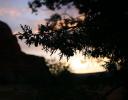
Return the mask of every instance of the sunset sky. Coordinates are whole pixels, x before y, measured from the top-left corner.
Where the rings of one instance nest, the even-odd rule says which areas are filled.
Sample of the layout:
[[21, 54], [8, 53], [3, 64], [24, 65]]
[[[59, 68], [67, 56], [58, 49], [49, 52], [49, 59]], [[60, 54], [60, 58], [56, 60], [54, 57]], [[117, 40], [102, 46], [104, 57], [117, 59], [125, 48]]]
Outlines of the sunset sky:
[[[73, 5], [70, 9], [66, 10], [66, 5], [64, 8], [65, 10], [59, 10], [55, 12], [51, 11], [44, 7], [43, 7], [39, 10], [38, 15], [34, 14], [32, 14], [30, 9], [28, 7], [28, 1], [31, 1], [29, 0], [0, 0], [0, 20], [6, 22], [11, 28], [14, 34], [20, 31], [21, 32], [20, 24], [25, 25], [25, 24], [31, 26], [34, 31], [37, 32], [38, 26], [40, 24], [44, 23], [47, 18], [54, 13], [66, 13], [64, 12], [71, 14], [71, 16], [76, 16], [78, 15], [78, 11]], [[75, 73], [87, 73], [100, 71], [104, 71], [105, 70], [102, 66], [101, 68], [101, 63], [98, 62], [102, 60], [103, 59], [97, 59], [97, 60], [92, 58], [90, 59], [86, 58], [86, 60], [85, 61], [85, 57], [83, 57], [81, 53], [79, 53], [77, 54], [69, 60], [68, 64], [70, 65], [70, 70]], [[41, 48], [42, 47], [36, 47], [32, 46], [30, 47], [26, 46], [24, 42], [18, 41], [20, 45], [23, 52], [30, 54], [32, 54], [40, 56], [44, 56], [48, 59], [51, 59], [58, 58], [57, 54], [50, 56], [50, 54], [48, 54], [42, 51]], [[65, 61], [64, 58], [63, 61]]]

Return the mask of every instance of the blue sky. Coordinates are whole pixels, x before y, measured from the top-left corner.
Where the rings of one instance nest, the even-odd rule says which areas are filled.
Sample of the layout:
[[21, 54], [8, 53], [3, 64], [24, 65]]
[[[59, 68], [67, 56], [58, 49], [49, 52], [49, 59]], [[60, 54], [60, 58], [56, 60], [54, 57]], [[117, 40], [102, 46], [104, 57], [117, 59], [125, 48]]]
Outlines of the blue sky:
[[38, 25], [39, 24], [44, 22], [44, 19], [48, 17], [51, 13], [51, 11], [39, 11], [39, 14], [37, 15], [31, 13], [31, 11], [28, 6], [28, 1], [31, 1], [29, 0], [0, 0], [0, 20], [4, 21], [5, 22], [10, 25], [10, 26], [12, 29], [12, 30], [14, 33], [18, 31], [22, 31], [20, 30], [20, 26], [19, 25], [21, 24], [25, 24], [29, 25], [33, 28], [36, 28]]
[[[25, 24], [29, 25], [35, 30], [37, 28], [38, 24], [44, 23], [44, 19], [48, 18], [50, 15], [57, 12], [58, 13], [62, 13], [65, 11], [63, 10], [59, 10], [55, 12], [49, 10], [45, 7], [41, 7], [43, 8], [39, 9], [38, 14], [39, 15], [33, 14], [32, 13], [28, 6], [28, 2], [32, 0], [0, 0], [0, 20], [1, 20], [9, 24], [12, 29], [12, 30], [14, 33], [18, 31], [20, 31], [20, 29], [19, 25], [21, 24]], [[70, 14], [72, 15], [70, 16], [76, 16], [78, 15], [78, 11], [75, 10], [77, 9], [73, 7], [73, 8], [67, 10], [66, 12]], [[66, 7], [63, 8], [66, 9]]]
[[13, 31], [14, 32], [18, 30], [19, 24], [23, 23], [26, 21], [24, 20], [25, 16], [27, 19], [28, 13], [27, 16], [26, 15], [25, 9], [28, 9], [27, 4], [27, 0], [0, 0], [0, 20], [1, 20], [9, 24]]

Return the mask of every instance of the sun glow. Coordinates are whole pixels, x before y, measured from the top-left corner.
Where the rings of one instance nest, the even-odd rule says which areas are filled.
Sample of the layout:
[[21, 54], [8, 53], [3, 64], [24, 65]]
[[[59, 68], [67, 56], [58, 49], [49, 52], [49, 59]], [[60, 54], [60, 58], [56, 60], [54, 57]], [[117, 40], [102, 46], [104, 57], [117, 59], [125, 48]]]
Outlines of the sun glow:
[[70, 57], [69, 64], [70, 65], [69, 70], [70, 72], [79, 74], [88, 73], [103, 72], [107, 70], [101, 65], [105, 64], [106, 63], [104, 62], [109, 60], [106, 58], [99, 58], [101, 57], [98, 58], [86, 57], [81, 54], [83, 53], [77, 53], [76, 55], [71, 58]]

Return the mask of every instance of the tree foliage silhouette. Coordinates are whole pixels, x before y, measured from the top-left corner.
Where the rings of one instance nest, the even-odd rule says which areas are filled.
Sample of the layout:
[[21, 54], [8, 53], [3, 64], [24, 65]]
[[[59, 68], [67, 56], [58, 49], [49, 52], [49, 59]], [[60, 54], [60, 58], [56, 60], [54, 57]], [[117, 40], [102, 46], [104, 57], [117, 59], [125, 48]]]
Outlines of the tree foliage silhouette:
[[[127, 66], [128, 60], [128, 51], [126, 43], [127, 43], [127, 35], [128, 29], [127, 31], [128, 21], [128, 9], [126, 1], [120, 1], [112, 0], [114, 1], [104, 0], [53, 0], [34, 0], [28, 3], [29, 6], [32, 10], [32, 12], [37, 12], [39, 7], [45, 6], [51, 10], [53, 10], [60, 9], [62, 6], [72, 2], [75, 7], [78, 8], [80, 13], [84, 13], [85, 19], [75, 18], [74, 18], [70, 16], [65, 18], [61, 15], [57, 14], [52, 15], [50, 19], [48, 20], [46, 25], [42, 25], [42, 23], [39, 27], [39, 34], [33, 34], [32, 29], [28, 26], [27, 25], [23, 26], [21, 25], [23, 32], [18, 34], [20, 39], [26, 39], [26, 44], [30, 45], [33, 44], [36, 46], [41, 45], [46, 51], [49, 50], [53, 53], [57, 50], [61, 50], [60, 58], [64, 55], [66, 55], [68, 59], [71, 55], [72, 57], [76, 51], [77, 50], [84, 50], [82, 54], [88, 54], [94, 57], [108, 57], [110, 60], [109, 65], [107, 62], [107, 67], [110, 67], [111, 65], [115, 65], [115, 63], [118, 63], [123, 66]], [[108, 69], [111, 70], [111, 68]]]

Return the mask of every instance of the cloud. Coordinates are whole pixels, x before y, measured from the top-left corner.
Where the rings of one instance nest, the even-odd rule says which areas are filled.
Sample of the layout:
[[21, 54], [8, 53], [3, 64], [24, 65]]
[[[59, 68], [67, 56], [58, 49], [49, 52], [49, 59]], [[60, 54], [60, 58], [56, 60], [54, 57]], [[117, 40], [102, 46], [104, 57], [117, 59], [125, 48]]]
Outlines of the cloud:
[[13, 8], [0, 8], [0, 16], [4, 16], [17, 17], [21, 15], [21, 11], [19, 9]]

